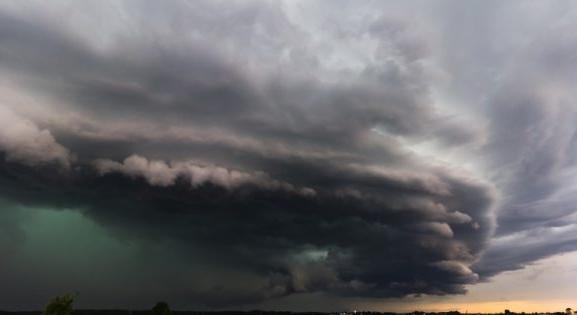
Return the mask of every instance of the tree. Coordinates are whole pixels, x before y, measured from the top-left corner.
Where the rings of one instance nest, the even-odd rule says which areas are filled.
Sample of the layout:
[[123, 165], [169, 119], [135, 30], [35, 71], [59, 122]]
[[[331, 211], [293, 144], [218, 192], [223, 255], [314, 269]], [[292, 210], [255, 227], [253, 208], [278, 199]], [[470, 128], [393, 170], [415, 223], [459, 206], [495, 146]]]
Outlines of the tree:
[[167, 303], [165, 302], [158, 302], [152, 309], [152, 311], [153, 315], [170, 315], [171, 313], [170, 309]]
[[43, 315], [72, 315], [72, 307], [74, 300], [73, 295], [69, 294], [65, 294], [65, 295], [54, 297], [48, 304], [45, 308]]

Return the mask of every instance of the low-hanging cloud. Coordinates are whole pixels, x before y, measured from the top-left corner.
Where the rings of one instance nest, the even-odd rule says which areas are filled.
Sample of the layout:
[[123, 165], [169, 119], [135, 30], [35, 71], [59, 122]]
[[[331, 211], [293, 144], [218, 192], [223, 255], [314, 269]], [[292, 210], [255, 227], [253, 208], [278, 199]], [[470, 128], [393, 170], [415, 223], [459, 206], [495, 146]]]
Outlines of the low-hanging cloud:
[[[406, 17], [414, 10], [390, 4], [373, 4], [366, 8], [338, 2], [351, 14], [344, 14], [330, 1], [309, 2], [304, 9], [290, 2], [150, 1], [123, 1], [116, 3], [42, 4], [29, 11], [14, 1], [0, 6], [0, 66], [7, 93], [0, 94], [0, 197], [26, 206], [76, 210], [117, 237], [143, 243], [162, 241], [178, 252], [179, 267], [190, 263], [214, 276], [199, 284], [165, 285], [182, 304], [189, 300], [213, 307], [236, 306], [296, 294], [321, 293], [342, 297], [401, 297], [414, 294], [444, 295], [465, 293], [465, 287], [506, 270], [517, 269], [537, 259], [571, 249], [573, 215], [570, 183], [574, 164], [573, 96], [566, 85], [574, 75], [550, 60], [573, 65], [554, 39], [545, 39], [547, 50], [522, 55], [517, 66], [500, 53], [481, 50], [465, 36], [448, 36], [463, 31], [445, 23], [459, 19], [460, 5], [439, 4], [442, 13], [429, 13], [417, 23]], [[462, 27], [488, 26], [503, 13], [522, 9], [491, 3]], [[546, 220], [543, 243], [528, 242], [516, 255], [509, 250], [532, 237], [525, 232]], [[507, 36], [518, 30], [511, 30], [498, 39], [482, 33], [478, 40], [490, 46], [503, 42], [516, 47]], [[507, 64], [495, 79], [488, 71], [492, 64]], [[559, 242], [548, 227], [565, 227]], [[112, 294], [104, 287], [95, 292], [103, 300]], [[65, 7], [73, 18], [61, 19], [57, 13]], [[555, 86], [547, 85], [543, 72], [555, 77]], [[476, 74], [484, 84], [468, 84]]]
[[145, 178], [150, 185], [159, 186], [167, 186], [174, 185], [179, 177], [189, 181], [193, 189], [208, 183], [220, 186], [230, 190], [243, 186], [248, 186], [253, 185], [259, 189], [268, 190], [283, 190], [298, 193], [305, 195], [314, 195], [315, 191], [309, 188], [304, 188], [298, 189], [290, 184], [276, 180], [271, 179], [267, 174], [260, 172], [261, 173], [250, 174], [234, 170], [230, 170], [220, 167], [199, 165], [192, 162], [178, 162], [168, 165], [166, 162], [157, 160], [149, 161], [145, 158], [135, 155], [125, 158], [124, 163], [120, 163], [109, 160], [99, 160], [95, 161], [95, 166], [99, 173], [103, 175], [114, 172], [122, 173], [131, 176], [139, 176]]
[[68, 168], [72, 159], [69, 151], [55, 140], [49, 130], [41, 130], [31, 121], [19, 116], [7, 108], [0, 106], [0, 123], [2, 126], [2, 132], [0, 135], [0, 148], [5, 154], [6, 160], [13, 161], [17, 161], [32, 166], [53, 163]]

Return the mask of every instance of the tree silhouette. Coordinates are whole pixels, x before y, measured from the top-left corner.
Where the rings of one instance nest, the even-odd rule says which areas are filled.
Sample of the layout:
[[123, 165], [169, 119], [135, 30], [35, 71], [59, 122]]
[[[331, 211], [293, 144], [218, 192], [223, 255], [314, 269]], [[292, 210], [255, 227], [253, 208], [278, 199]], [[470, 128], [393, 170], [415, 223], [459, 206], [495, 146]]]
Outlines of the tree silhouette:
[[63, 295], [52, 298], [45, 308], [43, 315], [72, 315], [72, 306], [74, 301], [74, 297], [70, 294]]
[[158, 302], [152, 309], [152, 311], [153, 315], [170, 315], [171, 313], [170, 309], [167, 303], [165, 302]]

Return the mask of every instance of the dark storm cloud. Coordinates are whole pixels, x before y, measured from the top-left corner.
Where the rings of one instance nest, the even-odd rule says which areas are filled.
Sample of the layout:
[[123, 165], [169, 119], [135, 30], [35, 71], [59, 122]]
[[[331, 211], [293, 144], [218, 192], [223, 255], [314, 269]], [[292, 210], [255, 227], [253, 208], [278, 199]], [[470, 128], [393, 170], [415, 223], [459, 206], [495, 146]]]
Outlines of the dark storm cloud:
[[[192, 1], [126, 1], [103, 6], [100, 2], [67, 5], [60, 3], [26, 8], [15, 2], [5, 5], [0, 13], [0, 197], [30, 207], [76, 210], [120, 238], [144, 244], [167, 242], [180, 255], [167, 268], [188, 265], [212, 275], [203, 283], [162, 284], [184, 306], [186, 301], [217, 307], [253, 303], [298, 293], [322, 292], [333, 296], [402, 297], [411, 294], [435, 295], [465, 293], [465, 286], [507, 270], [521, 268], [537, 259], [574, 249], [575, 106], [570, 82], [574, 80], [573, 38], [535, 34], [535, 41], [516, 42], [520, 30], [534, 31], [535, 25], [548, 19], [532, 7], [491, 3], [473, 12], [451, 1], [437, 6], [419, 2], [424, 15], [417, 21], [407, 18], [414, 10], [398, 4], [352, 5], [345, 1], [308, 3], [305, 10], [296, 4], [247, 0], [246, 2]], [[24, 223], [5, 207], [0, 244], [7, 249], [17, 249]], [[527, 11], [543, 20], [529, 22], [521, 19], [519, 29], [507, 27], [507, 13]], [[95, 291], [100, 299], [113, 298], [105, 286]], [[557, 32], [571, 28], [570, 21], [555, 25]], [[64, 10], [71, 16], [63, 20], [58, 12]], [[468, 33], [478, 33], [473, 42]]]
[[[185, 254], [183, 259], [202, 256], [207, 270], [235, 270], [252, 280], [214, 278], [213, 286], [173, 288], [178, 299], [191, 298], [211, 306], [238, 305], [296, 293], [319, 291], [344, 296], [398, 297], [414, 293], [441, 294], [464, 293], [464, 286], [478, 280], [469, 267], [479, 256], [492, 230], [490, 209], [494, 198], [491, 187], [470, 175], [458, 175], [455, 169], [436, 166], [404, 149], [399, 137], [424, 139], [432, 128], [447, 130], [438, 135], [451, 134], [452, 125], [437, 117], [430, 103], [427, 68], [421, 62], [426, 46], [406, 24], [383, 19], [341, 35], [351, 39], [363, 31], [381, 44], [374, 54], [384, 57], [390, 49], [395, 56], [350, 76], [326, 66], [311, 46], [316, 44], [275, 5], [238, 6], [215, 20], [176, 2], [159, 11], [175, 16], [174, 25], [187, 22], [183, 30], [200, 33], [200, 38], [185, 43], [155, 42], [154, 34], [143, 33], [110, 48], [98, 50], [47, 18], [36, 22], [4, 13], [0, 17], [2, 27], [0, 64], [24, 88], [20, 91], [44, 100], [42, 106], [6, 99], [5, 111], [27, 126], [28, 134], [13, 132], [1, 143], [6, 159], [1, 165], [3, 197], [31, 206], [77, 209], [120, 237], [169, 240]], [[227, 44], [255, 41], [227, 55]], [[153, 27], [156, 11], [133, 4], [134, 11], [150, 13]], [[220, 6], [198, 2], [206, 10], [218, 10]], [[277, 41], [266, 32], [283, 35], [288, 41]], [[273, 65], [283, 60], [276, 54], [288, 54], [286, 64]], [[225, 16], [235, 23], [219, 25]], [[180, 20], [179, 10], [191, 13]]]
[[[244, 282], [248, 293], [228, 296], [225, 282], [223, 291], [216, 289], [201, 293], [190, 292], [190, 298], [202, 293], [203, 299], [221, 306], [235, 302], [255, 302], [262, 299], [299, 292], [325, 291], [352, 296], [400, 296], [412, 293], [446, 294], [463, 292], [462, 285], [476, 281], [476, 276], [467, 268], [482, 245], [478, 240], [487, 232], [472, 223], [489, 224], [483, 216], [491, 196], [478, 197], [485, 187], [447, 177], [447, 188], [454, 196], [439, 196], [408, 185], [395, 188], [396, 202], [350, 196], [338, 196], [325, 192], [312, 196], [282, 191], [269, 191], [248, 183], [230, 191], [218, 185], [204, 184], [192, 189], [186, 178], [181, 178], [173, 185], [165, 187], [150, 186], [143, 178], [132, 179], [114, 174], [99, 176], [91, 171], [66, 179], [49, 175], [40, 179], [37, 173], [8, 164], [3, 164], [3, 196], [32, 205], [83, 209], [85, 214], [124, 237], [167, 239], [177, 242], [184, 251], [199, 253], [214, 264], [260, 276], [264, 284]], [[448, 212], [442, 208], [445, 204], [461, 209], [466, 213]]]
[[[576, 234], [574, 197], [575, 185], [574, 141], [576, 113], [573, 83], [575, 79], [576, 64], [571, 52], [576, 42], [573, 33], [575, 8], [569, 1], [558, 1], [545, 5], [523, 5], [516, 3], [485, 4], [473, 10], [468, 5], [458, 5], [445, 13], [448, 18], [444, 23], [448, 28], [458, 22], [461, 27], [454, 32], [445, 31], [448, 48], [446, 67], [452, 68], [451, 92], [463, 95], [458, 98], [480, 113], [488, 125], [486, 143], [483, 151], [491, 178], [499, 190], [500, 200], [497, 209], [497, 228], [495, 237], [473, 269], [485, 279], [506, 270], [520, 269], [540, 259], [557, 254], [575, 250], [571, 243]], [[474, 31], [476, 37], [464, 37]], [[512, 14], [519, 17], [512, 23]], [[464, 38], [455, 41], [455, 36]], [[560, 23], [549, 23], [555, 19]]]

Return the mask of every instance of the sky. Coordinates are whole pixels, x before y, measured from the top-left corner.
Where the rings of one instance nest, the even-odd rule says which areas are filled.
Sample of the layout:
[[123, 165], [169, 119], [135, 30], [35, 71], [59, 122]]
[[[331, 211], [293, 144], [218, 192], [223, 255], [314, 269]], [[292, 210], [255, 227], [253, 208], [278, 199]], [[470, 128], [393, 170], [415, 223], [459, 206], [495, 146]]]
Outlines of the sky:
[[520, 1], [170, 0], [79, 1], [4, 0], [0, 6], [0, 309], [10, 310], [41, 309], [52, 296], [70, 292], [77, 294], [76, 307], [147, 309], [162, 299], [176, 309], [259, 309], [309, 311], [370, 310], [393, 311], [425, 310], [474, 312], [519, 311], [561, 311], [572, 305], [577, 284], [577, 139], [577, 3], [570, 1]]

